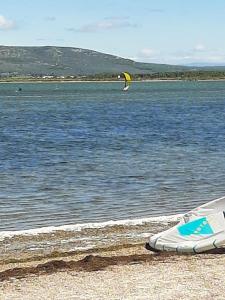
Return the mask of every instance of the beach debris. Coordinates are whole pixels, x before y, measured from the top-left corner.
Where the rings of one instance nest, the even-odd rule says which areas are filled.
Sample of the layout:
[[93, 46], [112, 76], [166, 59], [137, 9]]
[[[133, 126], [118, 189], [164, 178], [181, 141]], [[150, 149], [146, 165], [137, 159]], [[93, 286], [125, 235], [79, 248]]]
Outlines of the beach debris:
[[162, 263], [170, 259], [173, 255], [164, 253], [159, 255], [140, 254], [126, 255], [107, 256], [93, 255], [88, 255], [83, 258], [79, 260], [72, 260], [68, 261], [64, 260], [51, 260], [41, 264], [21, 267], [17, 267], [0, 271], [0, 282], [8, 280], [24, 278], [28, 276], [37, 276], [41, 275], [52, 274], [61, 271], [89, 272], [100, 271], [104, 270], [108, 267], [113, 266], [117, 266], [147, 263], [162, 262]]

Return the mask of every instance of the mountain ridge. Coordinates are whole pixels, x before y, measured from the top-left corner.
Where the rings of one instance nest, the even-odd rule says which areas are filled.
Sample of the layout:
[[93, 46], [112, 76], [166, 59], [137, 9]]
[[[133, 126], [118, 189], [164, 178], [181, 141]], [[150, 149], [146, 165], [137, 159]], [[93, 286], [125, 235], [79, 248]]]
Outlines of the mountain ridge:
[[225, 71], [225, 66], [188, 66], [151, 63], [137, 62], [133, 60], [88, 49], [72, 47], [54, 46], [10, 46], [0, 45], [0, 76], [42, 76], [46, 75], [63, 76], [82, 76], [106, 74], [118, 74], [124, 71], [134, 74], [148, 74], [163, 73], [184, 72], [207, 71]]

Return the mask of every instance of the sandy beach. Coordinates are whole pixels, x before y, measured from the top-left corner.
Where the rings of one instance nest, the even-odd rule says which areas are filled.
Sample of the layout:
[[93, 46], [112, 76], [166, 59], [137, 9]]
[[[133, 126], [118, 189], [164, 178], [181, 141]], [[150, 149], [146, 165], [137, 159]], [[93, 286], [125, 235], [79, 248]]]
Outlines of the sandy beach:
[[44, 259], [40, 261], [34, 261], [12, 264], [2, 264], [0, 275], [1, 284], [0, 293], [0, 299], [4, 300], [19, 299], [35, 300], [42, 299], [160, 299], [224, 299], [225, 291], [225, 280], [223, 276], [225, 258], [225, 254], [174, 255], [172, 254], [155, 254], [146, 250], [143, 245], [134, 245], [125, 249], [119, 249], [115, 250], [80, 254], [50, 260]]

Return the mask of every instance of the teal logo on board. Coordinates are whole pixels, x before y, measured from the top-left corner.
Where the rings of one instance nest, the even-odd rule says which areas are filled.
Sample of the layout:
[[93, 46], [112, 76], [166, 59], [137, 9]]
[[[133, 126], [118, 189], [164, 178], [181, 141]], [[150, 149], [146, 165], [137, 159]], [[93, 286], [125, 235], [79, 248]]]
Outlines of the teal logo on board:
[[203, 217], [203, 218], [198, 219], [180, 226], [178, 228], [179, 233], [183, 236], [194, 235], [208, 235], [213, 234], [213, 231], [206, 218], [207, 217]]

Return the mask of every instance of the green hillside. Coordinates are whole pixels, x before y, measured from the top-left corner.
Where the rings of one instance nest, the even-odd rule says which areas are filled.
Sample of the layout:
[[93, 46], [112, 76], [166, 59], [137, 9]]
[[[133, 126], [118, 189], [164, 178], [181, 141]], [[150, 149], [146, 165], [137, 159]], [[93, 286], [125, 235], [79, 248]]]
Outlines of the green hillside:
[[34, 75], [51, 75], [51, 74], [63, 76], [76, 75], [92, 75], [105, 73], [110, 74], [115, 74], [123, 71], [127, 71], [133, 74], [149, 74], [157, 72], [181, 72], [187, 70], [194, 69], [189, 67], [167, 65], [165, 64], [156, 64], [140, 63], [127, 59], [86, 49], [67, 47], [55, 47], [51, 46], [39, 47], [22, 47], [0, 46], [0, 73], [2, 76], [7, 75], [17, 75], [21, 76]]

